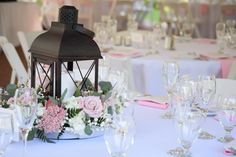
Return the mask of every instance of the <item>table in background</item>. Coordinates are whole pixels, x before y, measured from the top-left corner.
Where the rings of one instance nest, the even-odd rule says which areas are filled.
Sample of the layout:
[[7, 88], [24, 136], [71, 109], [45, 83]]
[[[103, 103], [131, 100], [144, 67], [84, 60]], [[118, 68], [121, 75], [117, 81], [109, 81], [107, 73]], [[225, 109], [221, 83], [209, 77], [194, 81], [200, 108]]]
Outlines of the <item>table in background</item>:
[[[111, 63], [111, 67], [115, 67], [115, 69], [128, 70], [129, 83], [133, 83], [132, 84], [133, 89], [145, 94], [156, 95], [154, 96], [166, 95], [166, 91], [164, 85], [162, 74], [162, 70], [163, 62], [167, 60], [175, 60], [179, 64], [180, 68], [180, 75], [187, 74], [196, 79], [200, 75], [214, 75], [219, 78], [226, 78], [229, 71], [232, 63], [235, 59], [236, 51], [232, 49], [225, 49], [226, 54], [221, 55], [224, 59], [217, 58], [220, 54], [217, 54], [218, 46], [215, 40], [207, 39], [194, 39], [194, 40], [182, 42], [176, 42], [175, 50], [166, 50], [164, 47], [164, 41], [161, 41], [157, 48], [158, 54], [148, 54], [147, 50], [135, 48], [126, 52], [119, 47], [114, 48], [113, 52], [108, 52], [107, 55], [110, 56]], [[140, 52], [140, 56], [136, 55], [133, 56], [128, 54], [133, 51], [134, 52]], [[208, 57], [210, 59], [198, 58], [202, 56]], [[125, 56], [123, 57], [116, 55], [120, 53]], [[231, 58], [224, 58], [224, 56], [228, 56]], [[216, 58], [210, 58], [215, 56]]]

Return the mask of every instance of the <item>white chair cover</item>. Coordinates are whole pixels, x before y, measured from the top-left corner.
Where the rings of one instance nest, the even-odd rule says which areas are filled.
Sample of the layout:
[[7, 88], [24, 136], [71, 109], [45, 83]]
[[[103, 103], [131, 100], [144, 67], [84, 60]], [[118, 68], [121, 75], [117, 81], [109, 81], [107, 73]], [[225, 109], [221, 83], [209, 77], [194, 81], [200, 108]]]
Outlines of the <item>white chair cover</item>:
[[[25, 83], [27, 81], [28, 77], [27, 71], [25, 69], [23, 63], [22, 63], [18, 54], [15, 48], [11, 43], [7, 42], [6, 42], [1, 45], [4, 53], [5, 53], [5, 55], [11, 66], [14, 72], [15, 72], [19, 82], [21, 83]], [[14, 83], [14, 77], [11, 81], [11, 83]]]
[[229, 71], [228, 79], [232, 79], [236, 80], [236, 62], [235, 60], [231, 66], [230, 73]]
[[219, 95], [228, 96], [232, 95], [236, 95], [236, 80], [226, 79], [216, 79], [216, 96]]

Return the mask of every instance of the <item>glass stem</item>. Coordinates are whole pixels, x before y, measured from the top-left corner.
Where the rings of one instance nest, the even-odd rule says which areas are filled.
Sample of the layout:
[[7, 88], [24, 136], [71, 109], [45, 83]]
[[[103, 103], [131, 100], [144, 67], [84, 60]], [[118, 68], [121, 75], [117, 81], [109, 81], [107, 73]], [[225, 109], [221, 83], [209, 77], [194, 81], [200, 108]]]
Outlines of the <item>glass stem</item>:
[[231, 134], [232, 129], [225, 129], [226, 133], [224, 139], [227, 141], [225, 142], [229, 142], [233, 140], [233, 138]]
[[24, 129], [22, 128], [21, 130], [22, 138], [24, 146], [23, 151], [23, 157], [25, 157], [26, 153], [27, 142], [27, 138], [29, 133], [29, 129]]
[[172, 110], [173, 106], [172, 107], [173, 102], [172, 104], [173, 97], [172, 92], [169, 91], [168, 94], [168, 106], [169, 104], [168, 111], [171, 115], [172, 114]]
[[189, 147], [182, 147], [184, 148], [184, 152], [183, 157], [191, 157], [190, 147], [192, 146]]

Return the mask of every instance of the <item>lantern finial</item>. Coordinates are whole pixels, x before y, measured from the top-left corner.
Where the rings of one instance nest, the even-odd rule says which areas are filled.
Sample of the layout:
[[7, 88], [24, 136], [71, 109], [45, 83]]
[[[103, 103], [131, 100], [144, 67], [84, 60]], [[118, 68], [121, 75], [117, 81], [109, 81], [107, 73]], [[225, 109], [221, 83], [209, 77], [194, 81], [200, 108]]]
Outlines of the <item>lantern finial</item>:
[[59, 11], [59, 22], [65, 24], [73, 24], [77, 23], [78, 15], [78, 11], [74, 6], [70, 6], [64, 5], [66, 6], [62, 6]]

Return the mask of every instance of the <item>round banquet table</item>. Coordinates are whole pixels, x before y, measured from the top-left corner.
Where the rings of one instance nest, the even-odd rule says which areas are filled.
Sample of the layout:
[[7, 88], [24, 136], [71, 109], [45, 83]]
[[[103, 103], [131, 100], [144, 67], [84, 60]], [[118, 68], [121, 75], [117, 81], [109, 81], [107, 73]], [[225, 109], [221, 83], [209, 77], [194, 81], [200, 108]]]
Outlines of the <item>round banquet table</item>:
[[227, 78], [229, 72], [232, 64], [236, 59], [236, 53], [235, 49], [225, 49], [225, 54], [220, 54], [217, 52], [219, 48], [215, 40], [211, 39], [203, 39], [199, 38], [188, 41], [181, 42], [176, 39], [175, 50], [166, 50], [164, 47], [164, 42], [162, 39], [156, 47], [158, 53], [150, 54], [147, 49], [130, 47], [114, 47], [112, 51], [105, 54], [110, 62], [111, 68], [128, 71], [127, 75], [130, 84], [133, 89], [142, 93], [151, 95], [156, 96], [165, 95], [167, 94], [164, 86], [164, 82], [162, 74], [162, 69], [164, 61], [172, 60], [176, 61], [179, 65], [180, 69], [180, 76], [185, 75], [189, 75], [193, 78], [197, 79], [198, 75], [214, 75], [218, 78]]
[[[128, 153], [128, 157], [135, 157], [142, 156], [155, 157], [159, 156], [162, 157], [166, 157], [170, 156], [166, 152], [171, 149], [179, 146], [176, 134], [172, 120], [166, 120], [159, 118], [164, 112], [164, 110], [143, 106], [135, 105], [135, 114], [136, 130], [135, 143], [131, 148]], [[109, 157], [104, 141], [103, 136], [89, 139], [73, 140], [66, 140], [56, 141], [56, 144], [45, 143], [37, 139], [28, 142], [27, 149], [27, 153], [25, 157], [72, 157], [81, 156], [92, 157], [96, 156], [105, 157]], [[199, 139], [194, 142], [191, 150], [193, 157], [225, 157], [224, 150], [224, 144], [220, 143], [216, 139], [210, 140], [203, 140]], [[213, 118], [208, 118], [204, 124], [203, 129], [214, 135], [218, 138], [224, 135], [224, 132], [219, 123]], [[17, 143], [14, 143], [9, 146], [6, 152], [6, 157], [20, 157], [22, 153], [23, 147], [22, 141]], [[233, 131], [233, 135], [235, 138], [235, 131]]]

